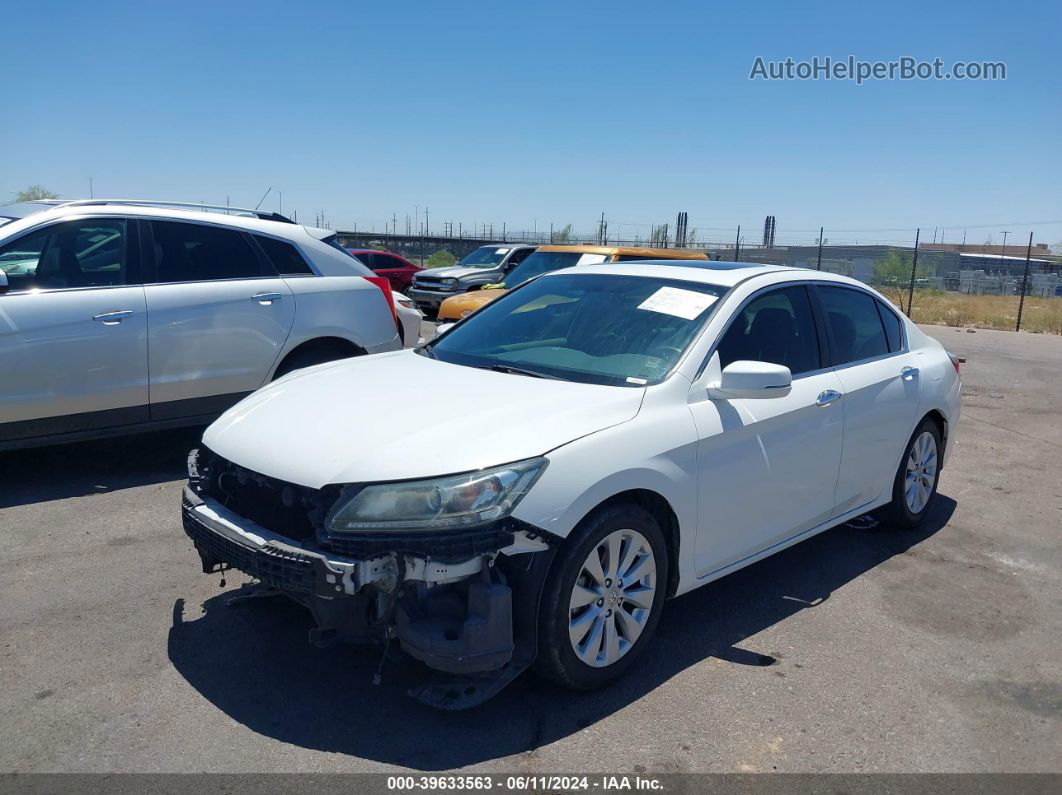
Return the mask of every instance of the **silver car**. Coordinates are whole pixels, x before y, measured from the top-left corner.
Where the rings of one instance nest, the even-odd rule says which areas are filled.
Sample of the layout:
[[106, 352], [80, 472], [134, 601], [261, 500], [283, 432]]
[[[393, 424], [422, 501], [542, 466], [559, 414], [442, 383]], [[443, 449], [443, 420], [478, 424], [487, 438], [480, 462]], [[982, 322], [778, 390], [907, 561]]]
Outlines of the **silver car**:
[[374, 275], [337, 244], [333, 231], [303, 227], [273, 214], [181, 209], [171, 204], [98, 200], [55, 204], [41, 203], [0, 211], [8, 219], [0, 229], [0, 450], [206, 422], [260, 386], [292, 370], [335, 359], [402, 348], [398, 317], [378, 286], [361, 277]]

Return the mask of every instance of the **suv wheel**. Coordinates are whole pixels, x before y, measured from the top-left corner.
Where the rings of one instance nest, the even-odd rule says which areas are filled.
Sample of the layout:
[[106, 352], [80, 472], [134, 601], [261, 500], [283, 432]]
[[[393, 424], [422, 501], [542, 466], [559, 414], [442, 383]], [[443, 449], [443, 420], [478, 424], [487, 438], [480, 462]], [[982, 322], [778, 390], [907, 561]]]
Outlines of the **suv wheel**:
[[659, 619], [666, 592], [668, 561], [665, 539], [656, 519], [646, 510], [634, 504], [622, 504], [603, 509], [585, 520], [554, 561], [545, 588], [541, 612], [538, 669], [546, 677], [573, 689], [591, 689], [605, 685], [623, 673], [648, 644]]

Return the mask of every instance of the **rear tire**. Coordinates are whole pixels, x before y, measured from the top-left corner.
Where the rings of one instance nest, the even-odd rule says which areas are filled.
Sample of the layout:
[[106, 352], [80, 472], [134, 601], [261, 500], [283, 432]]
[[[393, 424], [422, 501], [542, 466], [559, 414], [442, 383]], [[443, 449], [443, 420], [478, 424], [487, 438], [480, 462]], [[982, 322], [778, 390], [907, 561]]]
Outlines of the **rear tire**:
[[930, 510], [937, 492], [942, 457], [941, 432], [936, 422], [927, 418], [916, 429], [906, 448], [894, 480], [892, 501], [881, 509], [880, 517], [885, 523], [904, 528], [913, 528], [918, 526]]
[[559, 552], [549, 572], [543, 594], [540, 616], [539, 653], [535, 668], [543, 676], [571, 689], [588, 690], [604, 686], [624, 673], [649, 644], [661, 614], [668, 581], [668, 555], [664, 535], [652, 514], [634, 503], [619, 503], [596, 512], [583, 521]]

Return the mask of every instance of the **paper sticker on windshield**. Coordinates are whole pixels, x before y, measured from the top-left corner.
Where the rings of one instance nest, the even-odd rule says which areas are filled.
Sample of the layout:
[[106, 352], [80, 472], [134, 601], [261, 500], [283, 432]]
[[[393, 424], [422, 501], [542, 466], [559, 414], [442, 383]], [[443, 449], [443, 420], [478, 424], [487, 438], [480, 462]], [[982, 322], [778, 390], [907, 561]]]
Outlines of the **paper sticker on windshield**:
[[496, 254], [505, 254], [509, 252], [511, 250], [508, 248], [500, 248], [496, 249]]
[[659, 289], [642, 303], [637, 308], [692, 320], [697, 317], [717, 300], [717, 296], [700, 292], [665, 286]]

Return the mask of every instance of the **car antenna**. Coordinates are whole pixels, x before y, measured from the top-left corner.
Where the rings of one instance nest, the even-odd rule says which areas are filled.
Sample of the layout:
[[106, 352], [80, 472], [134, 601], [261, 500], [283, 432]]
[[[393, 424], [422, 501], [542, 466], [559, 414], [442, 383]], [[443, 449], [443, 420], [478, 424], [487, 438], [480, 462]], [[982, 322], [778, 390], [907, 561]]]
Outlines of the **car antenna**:
[[257, 211], [261, 205], [265, 200], [268, 196], [271, 191], [271, 185], [265, 193], [254, 209]]

